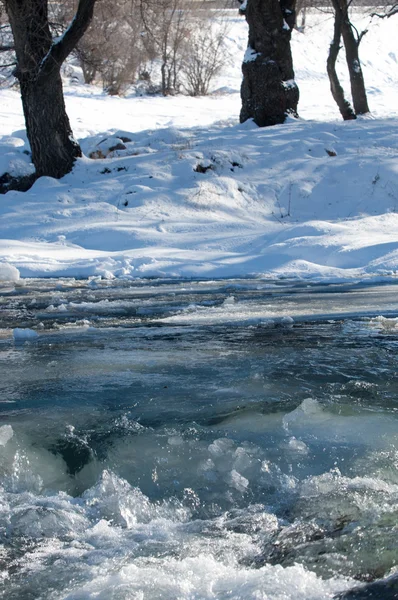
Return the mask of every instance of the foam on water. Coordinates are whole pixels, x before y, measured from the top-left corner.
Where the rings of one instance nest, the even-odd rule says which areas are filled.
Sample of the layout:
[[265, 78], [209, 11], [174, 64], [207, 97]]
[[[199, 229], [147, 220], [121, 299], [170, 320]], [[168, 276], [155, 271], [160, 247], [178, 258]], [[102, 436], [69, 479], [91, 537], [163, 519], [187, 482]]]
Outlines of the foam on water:
[[[192, 510], [175, 498], [160, 502], [152, 502], [136, 488], [109, 471], [104, 471], [96, 484], [77, 499], [64, 493], [42, 496], [27, 492], [18, 495], [2, 492], [1, 530], [15, 539], [20, 539], [22, 556], [11, 556], [12, 548], [8, 550], [12, 570], [2, 572], [3, 581], [10, 593], [10, 598], [84, 599], [95, 598], [131, 599], [136, 598], [203, 599], [212, 598], [259, 599], [326, 599], [349, 586], [350, 580], [340, 578], [324, 581], [300, 565], [285, 568], [266, 564], [256, 569], [244, 565], [260, 554], [263, 541], [272, 537], [278, 529], [278, 520], [262, 506], [254, 506], [248, 511], [233, 511], [209, 520], [192, 520]], [[17, 569], [17, 577], [11, 574]]]
[[[0, 465], [2, 485], [0, 489], [0, 532], [3, 542], [1, 575], [7, 598], [59, 600], [161, 598], [171, 599], [237, 599], [325, 600], [353, 586], [353, 576], [382, 576], [395, 565], [398, 505], [397, 456], [377, 449], [371, 438], [361, 456], [353, 457], [343, 473], [335, 467], [316, 475], [312, 463], [321, 465], [320, 455], [325, 454], [314, 434], [304, 440], [291, 435], [292, 424], [306, 415], [315, 427], [324, 411], [315, 400], [306, 402], [274, 421], [274, 436], [260, 444], [239, 441], [229, 434], [207, 428], [153, 429], [129, 426], [127, 414], [120, 419], [127, 437], [116, 431], [100, 457], [94, 455], [83, 468], [72, 477], [61, 455], [39, 447], [38, 438], [8, 425], [1, 427]], [[68, 435], [79, 436], [78, 430], [68, 428]], [[374, 423], [384, 416], [373, 414]], [[374, 543], [379, 548], [375, 558]]]

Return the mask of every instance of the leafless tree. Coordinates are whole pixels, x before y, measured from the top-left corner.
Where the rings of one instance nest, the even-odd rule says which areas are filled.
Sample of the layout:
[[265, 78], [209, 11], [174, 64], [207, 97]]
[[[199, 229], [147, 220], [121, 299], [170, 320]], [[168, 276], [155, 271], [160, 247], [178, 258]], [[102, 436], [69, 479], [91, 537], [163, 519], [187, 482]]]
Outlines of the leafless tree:
[[10, 25], [6, 14], [4, 5], [0, 1], [0, 75], [1, 77], [0, 82], [9, 80], [13, 69], [16, 65], [13, 39]]
[[[344, 119], [353, 119], [354, 115], [365, 114], [369, 112], [366, 90], [363, 74], [359, 57], [359, 45], [365, 32], [359, 33], [351, 21], [349, 13], [350, 0], [331, 0], [334, 11], [335, 20], [334, 27], [334, 37], [330, 49], [327, 64], [327, 68], [330, 81], [332, 94]], [[354, 111], [353, 112], [349, 104], [344, 98], [344, 94], [342, 88], [339, 83], [335, 69], [335, 65], [340, 45], [340, 37], [342, 37], [344, 45], [347, 65], [349, 74]]]
[[[85, 83], [101, 82], [105, 90], [111, 94], [120, 94], [135, 80], [142, 64], [148, 59], [141, 39], [143, 30], [138, 0], [102, 0], [97, 5], [89, 32], [81, 39], [75, 50], [78, 59], [83, 72]], [[65, 16], [68, 21], [70, 17], [70, 10]]]
[[222, 13], [218, 14], [217, 22], [210, 20], [209, 15], [202, 13], [192, 19], [190, 32], [185, 44], [184, 48], [182, 64], [182, 71], [185, 90], [192, 96], [207, 95], [212, 81], [219, 74], [230, 58], [225, 47], [225, 39], [228, 33], [228, 24], [226, 20], [222, 18]]
[[74, 140], [65, 107], [60, 69], [64, 61], [76, 46], [88, 27], [93, 15], [93, 11], [96, 0], [80, 0], [74, 18], [62, 36], [54, 39], [50, 29], [48, 5], [47, 0], [3, 0], [11, 24], [17, 62], [15, 75], [19, 82], [28, 138], [30, 143], [37, 177], [44, 175], [60, 178], [71, 170], [77, 157], [82, 156], [78, 143]]
[[327, 61], [327, 71], [330, 83], [331, 93], [337, 105], [344, 120], [351, 120], [356, 118], [355, 112], [353, 110], [349, 101], [345, 98], [344, 91], [340, 83], [336, 70], [336, 62], [340, 50], [341, 30], [341, 13], [336, 11], [334, 22], [334, 32], [333, 39], [330, 45]]
[[164, 96], [178, 91], [180, 87], [180, 76], [182, 57], [182, 48], [189, 33], [187, 0], [140, 0], [141, 15], [145, 32], [144, 43], [148, 51], [160, 57], [161, 65], [161, 91]]

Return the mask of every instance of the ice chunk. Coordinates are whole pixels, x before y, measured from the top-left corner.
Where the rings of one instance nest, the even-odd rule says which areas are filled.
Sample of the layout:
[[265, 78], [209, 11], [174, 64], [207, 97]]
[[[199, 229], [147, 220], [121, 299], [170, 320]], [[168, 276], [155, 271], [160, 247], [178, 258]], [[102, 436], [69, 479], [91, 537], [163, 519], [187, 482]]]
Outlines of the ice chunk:
[[323, 411], [322, 407], [318, 402], [318, 401], [312, 398], [306, 398], [297, 408], [283, 417], [283, 427], [287, 430], [292, 426], [296, 425], [300, 426], [312, 421], [315, 420], [320, 421], [327, 420], [331, 416]]
[[13, 436], [13, 430], [11, 426], [9, 425], [4, 425], [0, 427], [0, 446], [4, 447]]
[[119, 477], [110, 471], [104, 470], [97, 484], [88, 490], [83, 494], [83, 498], [87, 505], [91, 507], [96, 517], [100, 516], [105, 519], [120, 526], [129, 528], [138, 523], [149, 522], [153, 515], [151, 509], [151, 505], [148, 499], [138, 488], [134, 488], [125, 480]]
[[235, 297], [232, 295], [226, 298], [223, 303], [223, 306], [231, 306], [235, 304]]
[[289, 316], [286, 316], [281, 319], [281, 324], [285, 326], [293, 326], [294, 324], [294, 320], [293, 318]]
[[289, 441], [289, 449], [297, 453], [302, 454], [308, 454], [309, 451], [308, 447], [305, 443], [300, 440], [296, 439], [295, 437], [291, 437]]
[[38, 336], [37, 332], [31, 329], [27, 328], [15, 328], [13, 331], [14, 340], [19, 342], [30, 341], [34, 340], [39, 337]]
[[20, 273], [18, 269], [12, 265], [8, 264], [10, 263], [2, 262], [4, 263], [0, 263], [0, 281], [8, 281], [15, 282], [19, 280], [20, 278]]
[[222, 456], [230, 452], [234, 447], [233, 441], [227, 438], [218, 438], [213, 443], [209, 445], [208, 449], [210, 453], [214, 456]]
[[232, 487], [233, 487], [237, 490], [242, 493], [245, 492], [248, 487], [250, 481], [235, 470], [232, 470], [229, 475], [227, 479], [228, 484]]

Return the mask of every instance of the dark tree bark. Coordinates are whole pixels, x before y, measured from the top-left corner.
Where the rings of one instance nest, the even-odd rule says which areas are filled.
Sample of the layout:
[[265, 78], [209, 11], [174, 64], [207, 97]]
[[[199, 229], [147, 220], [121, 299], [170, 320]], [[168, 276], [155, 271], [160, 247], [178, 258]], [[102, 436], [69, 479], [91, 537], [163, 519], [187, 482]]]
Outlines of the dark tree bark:
[[365, 85], [359, 57], [359, 51], [358, 49], [360, 38], [356, 39], [353, 28], [349, 18], [347, 0], [332, 0], [333, 8], [341, 23], [341, 32], [343, 39], [345, 49], [346, 57], [350, 80], [352, 97], [355, 114], [365, 114], [369, 112]]
[[342, 17], [340, 11], [336, 11], [335, 13], [334, 32], [334, 36], [329, 51], [327, 62], [327, 71], [330, 83], [331, 93], [337, 105], [344, 120], [351, 120], [357, 118], [349, 102], [345, 98], [343, 89], [338, 78], [335, 66], [340, 48], [341, 30], [341, 23]]
[[291, 34], [295, 21], [295, 0], [248, 0], [245, 16], [249, 26], [249, 34], [248, 47], [242, 67], [243, 79], [241, 90], [242, 107], [240, 115], [241, 123], [252, 117], [257, 126], [267, 126], [283, 123], [289, 114], [297, 117], [297, 107], [299, 96], [298, 88], [295, 82], [290, 44]]
[[48, 19], [48, 0], [4, 0], [13, 33], [17, 63], [15, 75], [19, 81], [28, 139], [30, 143], [37, 177], [44, 175], [60, 178], [71, 170], [77, 157], [81, 156], [80, 147], [74, 139], [65, 107], [60, 69], [64, 61], [84, 34], [92, 18], [95, 0], [80, 0], [75, 17], [62, 37], [53, 41]]

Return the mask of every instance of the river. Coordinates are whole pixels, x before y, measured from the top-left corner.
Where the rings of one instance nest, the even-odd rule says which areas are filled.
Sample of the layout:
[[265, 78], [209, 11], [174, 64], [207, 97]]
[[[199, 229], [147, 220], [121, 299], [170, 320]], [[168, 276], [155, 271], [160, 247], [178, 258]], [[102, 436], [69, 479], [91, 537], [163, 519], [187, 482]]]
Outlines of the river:
[[324, 600], [334, 598], [398, 598], [398, 390], [397, 367], [398, 333], [398, 285], [366, 285], [358, 283], [325, 285], [279, 280], [178, 281], [168, 280], [31, 280], [0, 289], [0, 597], [8, 600]]

